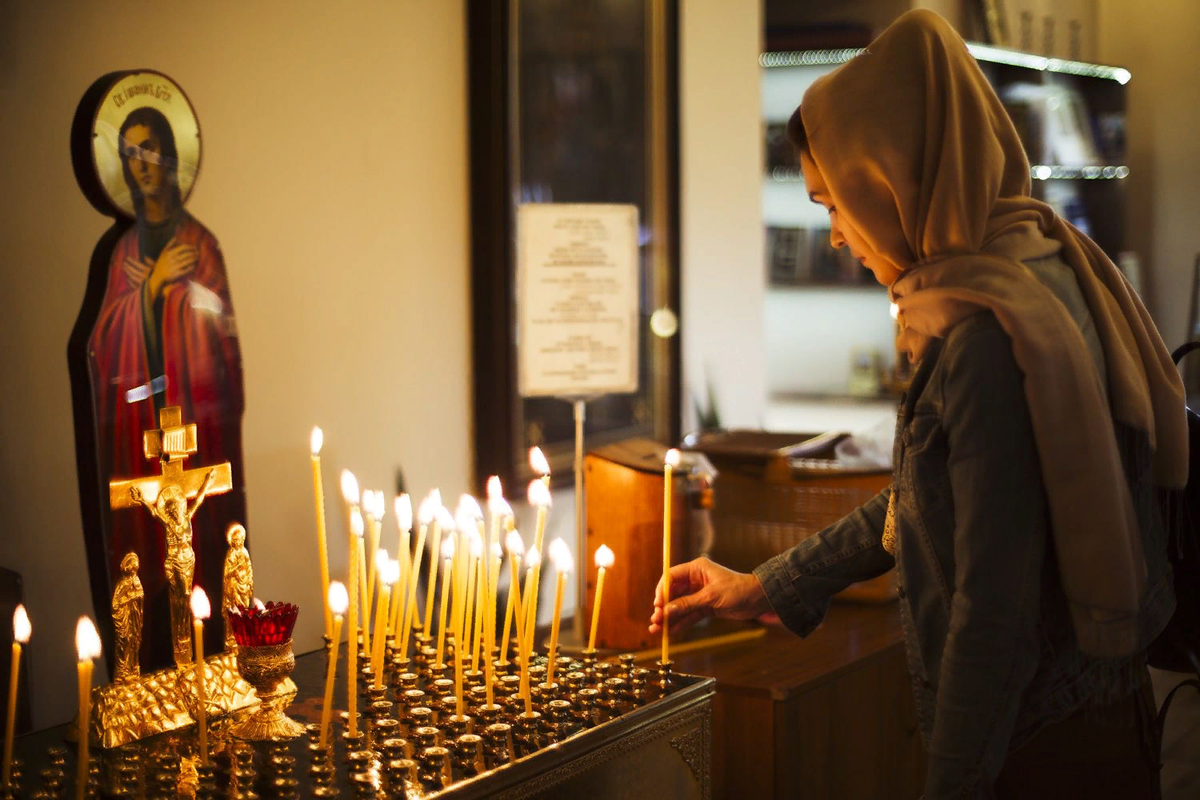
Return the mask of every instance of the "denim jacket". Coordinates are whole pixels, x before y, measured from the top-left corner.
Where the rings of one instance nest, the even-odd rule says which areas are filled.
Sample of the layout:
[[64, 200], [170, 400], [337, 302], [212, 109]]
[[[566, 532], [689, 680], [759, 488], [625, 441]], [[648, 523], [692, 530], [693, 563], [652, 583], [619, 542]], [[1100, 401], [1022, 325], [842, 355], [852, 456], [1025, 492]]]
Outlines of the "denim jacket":
[[[852, 583], [898, 567], [900, 610], [919, 726], [929, 757], [925, 798], [989, 797], [1006, 756], [1044, 726], [1084, 706], [1115, 702], [1137, 688], [1145, 674], [1143, 654], [1125, 659], [1096, 659], [1081, 653], [1076, 643], [1057, 569], [1044, 488], [1020, 372], [1013, 358], [1010, 339], [989, 311], [965, 319], [944, 338], [932, 341], [898, 410], [892, 486], [837, 523], [759, 566], [755, 572], [780, 620], [797, 635], [806, 636], [822, 621], [832, 595]], [[1159, 632], [1175, 608], [1157, 495], [1150, 481], [1150, 448], [1146, 436], [1118, 426], [1117, 436], [1142, 530], [1149, 575], [1140, 623], [1144, 647]], [[890, 492], [896, 491], [897, 554], [894, 558], [880, 544]]]

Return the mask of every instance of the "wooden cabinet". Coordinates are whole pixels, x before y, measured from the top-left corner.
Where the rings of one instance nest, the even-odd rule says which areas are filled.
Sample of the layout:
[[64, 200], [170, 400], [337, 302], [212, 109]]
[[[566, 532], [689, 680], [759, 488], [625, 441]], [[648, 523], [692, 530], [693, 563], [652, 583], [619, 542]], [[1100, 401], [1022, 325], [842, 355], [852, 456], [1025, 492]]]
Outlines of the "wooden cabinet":
[[805, 800], [853, 800], [857, 798], [919, 798], [925, 776], [925, 756], [917, 729], [914, 703], [904, 655], [898, 608], [894, 603], [880, 606], [835, 603], [821, 628], [803, 640], [782, 629], [770, 628], [765, 637], [742, 645], [675, 656], [679, 672], [716, 677], [717, 691], [713, 714], [713, 797], [798, 798]]

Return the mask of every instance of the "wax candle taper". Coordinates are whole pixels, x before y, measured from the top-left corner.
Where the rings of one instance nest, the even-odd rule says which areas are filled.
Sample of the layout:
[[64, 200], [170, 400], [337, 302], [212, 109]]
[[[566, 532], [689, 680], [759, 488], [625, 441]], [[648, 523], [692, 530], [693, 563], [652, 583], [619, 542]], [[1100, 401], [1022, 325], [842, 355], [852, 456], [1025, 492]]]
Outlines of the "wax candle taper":
[[401, 628], [406, 610], [407, 588], [410, 578], [412, 564], [411, 541], [411, 532], [413, 520], [413, 511], [410, 497], [405, 493], [394, 497], [394, 510], [398, 531], [398, 559], [400, 563], [400, 578], [394, 588], [394, 601], [392, 605], [392, 620], [390, 629], [398, 646], [401, 640]]
[[527, 496], [529, 501], [537, 510], [535, 533], [533, 548], [539, 553], [539, 561], [534, 567], [532, 578], [532, 585], [526, 592], [526, 610], [525, 631], [531, 634], [536, 631], [538, 598], [540, 593], [540, 562], [543, 549], [545, 529], [548, 509], [551, 504], [551, 496], [546, 482], [540, 479], [535, 479], [528, 485]]
[[93, 667], [93, 660], [101, 655], [101, 643], [93, 621], [88, 617], [79, 617], [76, 632], [76, 647], [78, 658], [78, 701], [79, 705], [76, 796], [77, 800], [81, 800], [85, 797], [88, 778], [89, 756], [91, 683]]
[[[377, 585], [378, 565], [374, 557], [378, 549], [381, 532], [380, 522], [382, 518], [384, 505], [382, 492], [376, 492], [365, 488], [362, 493], [362, 507], [365, 515], [367, 542], [366, 553], [368, 557], [366, 589], [364, 595], [364, 615], [369, 613], [375, 600], [375, 592]], [[376, 635], [376, 630], [372, 626], [371, 631], [372, 637]]]
[[452, 570], [455, 547], [455, 539], [451, 537], [443, 541], [442, 545], [443, 571], [439, 618], [439, 630], [437, 642], [435, 663], [441, 665], [443, 661], [446, 627], [448, 623], [447, 616], [448, 602], [451, 589]]
[[358, 508], [353, 508], [350, 518], [351, 542], [351, 554], [348, 571], [349, 575], [348, 606], [349, 632], [347, 649], [348, 737], [358, 737], [357, 715], [358, 644], [357, 617], [356, 607], [358, 591], [357, 583], [359, 575], [357, 567], [363, 543], [363, 520]]
[[[518, 635], [518, 641], [520, 648], [522, 671], [522, 690], [526, 700], [527, 712], [531, 711], [529, 704], [531, 700], [530, 679], [530, 669], [534, 636], [535, 632], [527, 620], [523, 638]], [[532, 587], [536, 577], [540, 572], [541, 557], [539, 552], [531, 546], [525, 556], [526, 571], [524, 593], [528, 603], [532, 595]]]
[[359, 560], [358, 553], [354, 546], [353, 521], [355, 514], [359, 514], [359, 524], [361, 525], [361, 511], [358, 506], [359, 496], [358, 482], [353, 473], [348, 470], [342, 470], [340, 477], [340, 487], [347, 514], [347, 526], [349, 551], [348, 572], [348, 579], [347, 583], [348, 591], [357, 594], [350, 599], [348, 614], [351, 620], [350, 633], [353, 638], [350, 646], [357, 650], [358, 631], [362, 621], [358, 615], [358, 594], [362, 592], [356, 580]]
[[441, 504], [440, 492], [435, 489], [431, 492], [431, 497], [437, 497], [431, 502], [430, 509], [433, 527], [429, 559], [429, 573], [424, 614], [424, 629], [427, 635], [432, 635], [432, 618], [435, 588], [437, 584], [438, 567], [440, 563], [440, 552], [443, 523], [450, 516]]
[[486, 610], [487, 618], [485, 625], [485, 647], [486, 651], [484, 661], [486, 696], [487, 707], [491, 708], [494, 704], [494, 690], [493, 683], [494, 671], [493, 656], [495, 631], [496, 607], [496, 589], [503, 556], [503, 551], [498, 543], [492, 546], [491, 561], [489, 568], [489, 584], [492, 589]]
[[664, 510], [663, 533], [663, 604], [661, 659], [663, 664], [669, 663], [669, 621], [667, 617], [667, 608], [670, 598], [671, 536], [672, 524], [673, 470], [680, 462], [680, 452], [673, 448], [668, 450], [664, 462]]
[[[506, 548], [509, 554], [510, 572], [510, 589], [502, 635], [500, 654], [500, 664], [507, 664], [507, 654], [512, 626], [512, 621], [516, 619], [518, 644], [522, 641], [523, 621], [520, 592], [520, 579], [519, 574], [524, 544], [519, 532], [513, 530], [508, 533], [506, 539]], [[520, 648], [518, 645], [517, 658], [519, 664], [520, 658]]]
[[[319, 563], [322, 587], [322, 597], [327, 597], [330, 582], [327, 536], [324, 504], [323, 481], [321, 469], [320, 451], [323, 445], [323, 433], [321, 427], [313, 426], [310, 438], [311, 461], [313, 480], [315, 509], [318, 539]], [[327, 604], [324, 609], [325, 635], [328, 640], [332, 634], [332, 620]]]
[[12, 751], [20, 660], [23, 646], [28, 643], [31, 636], [31, 625], [25, 608], [22, 603], [15, 610], [13, 617], [13, 638], [8, 699], [6, 710], [2, 780], [0, 780], [0, 792], [10, 788], [11, 776]]
[[614, 564], [614, 553], [607, 545], [601, 545], [596, 552], [594, 558], [598, 568], [597, 584], [593, 604], [591, 627], [588, 644], [588, 651], [595, 651], [595, 645], [606, 570]]
[[200, 586], [194, 586], [191, 597], [191, 609], [193, 617], [193, 633], [195, 656], [195, 667], [197, 702], [197, 713], [196, 717], [198, 736], [199, 762], [202, 766], [208, 763], [207, 730], [207, 697], [206, 674], [203, 645], [203, 622], [210, 616], [211, 608], [207, 595]]
[[385, 628], [388, 615], [388, 604], [390, 589], [399, 578], [399, 564], [390, 559], [385, 549], [381, 548], [376, 552], [376, 568], [380, 583], [380, 589], [377, 607], [372, 658], [373, 684], [375, 688], [382, 688], [383, 684], [385, 641], [386, 635]]
[[349, 601], [345, 586], [341, 582], [333, 581], [327, 594], [327, 603], [333, 621], [332, 634], [332, 644], [327, 669], [321, 719], [321, 729], [319, 746], [323, 751], [328, 743], [329, 728], [331, 721], [333, 698], [333, 691], [336, 678], [338, 652], [343, 618]]
[[[433, 520], [434, 515], [432, 493], [422, 501], [418, 509], [418, 533], [415, 546], [412, 552], [408, 597], [405, 606], [404, 619], [401, 624], [402, 634], [400, 653], [407, 656], [409, 639], [412, 629], [416, 624], [416, 595], [419, 578], [420, 561], [424, 551], [428, 527]], [[431, 571], [430, 580], [434, 579]]]
[[564, 540], [557, 538], [550, 543], [549, 553], [557, 574], [556, 588], [549, 648], [548, 653], [547, 675], [546, 684], [553, 686], [563, 596], [568, 574], [573, 568], [573, 560], [569, 549]]

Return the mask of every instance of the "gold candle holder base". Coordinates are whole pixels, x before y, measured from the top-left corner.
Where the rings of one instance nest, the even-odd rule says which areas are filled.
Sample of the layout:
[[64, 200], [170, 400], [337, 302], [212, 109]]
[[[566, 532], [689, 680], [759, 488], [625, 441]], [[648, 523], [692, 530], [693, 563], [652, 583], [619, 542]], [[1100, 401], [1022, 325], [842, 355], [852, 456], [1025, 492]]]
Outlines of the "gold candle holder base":
[[243, 740], [254, 741], [295, 738], [304, 733], [304, 727], [286, 716], [284, 710], [294, 695], [290, 695], [281, 689], [284, 680], [288, 678], [295, 665], [291, 639], [283, 644], [254, 647], [239, 647], [237, 654], [237, 664], [243, 678], [253, 686], [261, 701], [258, 707], [245, 719], [230, 727], [230, 734]]

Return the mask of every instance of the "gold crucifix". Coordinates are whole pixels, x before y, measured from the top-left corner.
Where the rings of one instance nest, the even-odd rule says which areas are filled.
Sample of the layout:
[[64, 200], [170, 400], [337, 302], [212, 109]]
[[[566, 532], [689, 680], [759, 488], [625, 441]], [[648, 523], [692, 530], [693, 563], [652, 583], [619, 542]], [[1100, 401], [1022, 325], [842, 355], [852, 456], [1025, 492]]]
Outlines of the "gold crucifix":
[[[160, 476], [110, 481], [110, 506], [113, 510], [142, 505], [163, 524], [166, 534], [166, 557], [164, 565], [168, 582], [172, 640], [176, 665], [192, 662], [192, 634], [190, 598], [194, 576], [195, 556], [192, 546], [191, 518], [207, 496], [224, 493], [232, 488], [230, 463], [226, 462], [210, 467], [184, 469], [182, 461], [197, 451], [196, 424], [183, 425], [180, 407], [165, 407], [160, 412], [160, 429], [147, 431], [143, 435], [143, 449], [147, 459], [159, 458], [161, 465]], [[189, 509], [187, 501], [194, 498], [194, 502]]]

